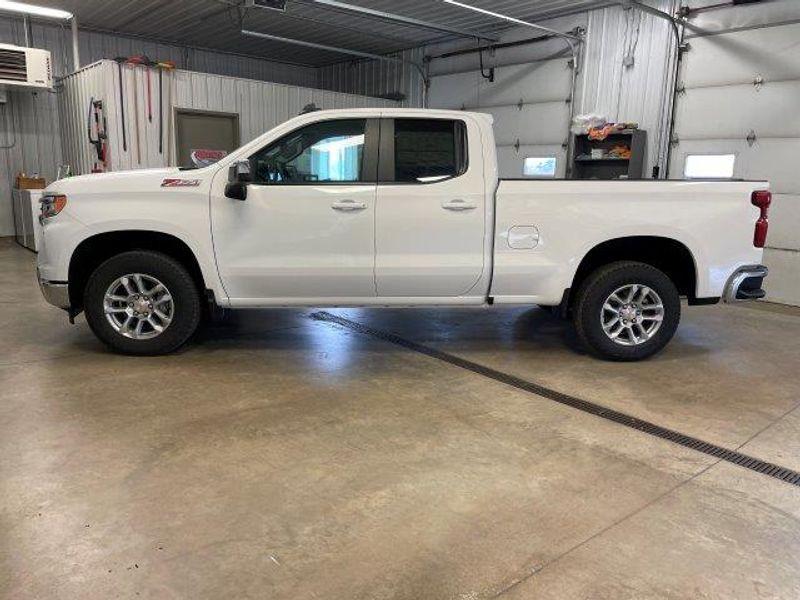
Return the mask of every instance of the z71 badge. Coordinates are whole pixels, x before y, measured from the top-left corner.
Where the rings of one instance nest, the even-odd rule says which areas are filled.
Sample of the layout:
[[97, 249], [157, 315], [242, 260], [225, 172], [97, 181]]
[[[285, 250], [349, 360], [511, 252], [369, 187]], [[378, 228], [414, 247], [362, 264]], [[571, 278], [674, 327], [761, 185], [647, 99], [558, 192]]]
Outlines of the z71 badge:
[[181, 179], [167, 178], [162, 181], [161, 187], [196, 187], [200, 185], [200, 180], [196, 179]]

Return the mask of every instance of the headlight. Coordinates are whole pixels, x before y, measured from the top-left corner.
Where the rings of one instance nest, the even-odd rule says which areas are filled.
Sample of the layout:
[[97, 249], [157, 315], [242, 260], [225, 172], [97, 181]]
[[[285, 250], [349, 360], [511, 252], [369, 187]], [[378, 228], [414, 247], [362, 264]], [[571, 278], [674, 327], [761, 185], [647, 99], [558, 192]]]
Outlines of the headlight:
[[45, 219], [53, 217], [59, 214], [64, 208], [67, 202], [67, 198], [65, 195], [57, 194], [44, 195], [41, 200], [40, 219]]

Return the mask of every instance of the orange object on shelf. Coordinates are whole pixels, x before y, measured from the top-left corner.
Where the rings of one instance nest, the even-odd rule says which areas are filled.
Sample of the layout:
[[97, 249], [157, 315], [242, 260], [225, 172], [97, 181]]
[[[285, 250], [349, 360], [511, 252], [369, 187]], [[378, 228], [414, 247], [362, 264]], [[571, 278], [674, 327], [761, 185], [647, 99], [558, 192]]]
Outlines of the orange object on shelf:
[[627, 146], [623, 144], [619, 144], [610, 149], [609, 156], [617, 158], [630, 159], [632, 153], [631, 149]]
[[616, 129], [615, 125], [611, 124], [607, 124], [601, 128], [591, 128], [588, 133], [588, 138], [591, 140], [601, 141], [606, 139], [609, 135], [615, 131]]

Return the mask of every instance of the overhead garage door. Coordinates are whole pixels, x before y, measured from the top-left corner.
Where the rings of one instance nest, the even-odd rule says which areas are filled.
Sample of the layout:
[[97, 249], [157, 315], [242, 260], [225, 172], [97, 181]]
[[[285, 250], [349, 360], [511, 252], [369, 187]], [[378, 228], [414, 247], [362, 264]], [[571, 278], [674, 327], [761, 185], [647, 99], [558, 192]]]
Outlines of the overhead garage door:
[[[678, 143], [673, 149], [670, 172], [672, 178], [684, 176], [687, 157], [694, 155], [734, 155], [733, 177], [750, 179], [770, 179], [773, 192], [773, 202], [765, 261], [771, 272], [767, 287], [769, 300], [800, 306], [800, 0], [781, 0], [699, 12], [691, 18], [686, 38], [690, 47], [684, 58], [677, 99], [674, 136]], [[717, 0], [690, 1], [691, 8], [718, 3]]]
[[[477, 70], [477, 55], [455, 59], [435, 60], [431, 63], [431, 85], [428, 104], [432, 108], [459, 109], [488, 113], [494, 115], [500, 177], [509, 178], [524, 177], [525, 158], [556, 158], [555, 177], [565, 177], [566, 147], [570, 114], [569, 98], [571, 89], [572, 69], [569, 56], [565, 56], [563, 40], [552, 40], [510, 50], [497, 50], [497, 57], [484, 56], [486, 65], [496, 65], [493, 83], [489, 81]], [[531, 31], [523, 30], [522, 34], [530, 37]]]

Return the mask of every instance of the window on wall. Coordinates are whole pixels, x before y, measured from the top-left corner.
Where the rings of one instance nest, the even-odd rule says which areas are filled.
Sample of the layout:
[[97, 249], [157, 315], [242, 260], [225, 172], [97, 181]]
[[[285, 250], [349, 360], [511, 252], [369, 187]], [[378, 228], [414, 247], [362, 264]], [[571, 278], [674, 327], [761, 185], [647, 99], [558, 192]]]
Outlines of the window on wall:
[[336, 120], [317, 123], [296, 130], [263, 149], [251, 157], [251, 168], [255, 183], [279, 185], [358, 182], [362, 180], [362, 168], [366, 120]]
[[736, 156], [733, 154], [711, 155], [702, 154], [686, 155], [684, 170], [684, 176], [691, 179], [696, 178], [728, 179], [733, 178]]
[[395, 182], [430, 183], [447, 179], [463, 174], [467, 168], [466, 151], [466, 129], [462, 121], [439, 119], [396, 119], [395, 124]]
[[554, 156], [549, 156], [545, 157], [525, 157], [523, 165], [523, 176], [534, 178], [553, 178], [556, 176], [557, 164], [557, 158]]

